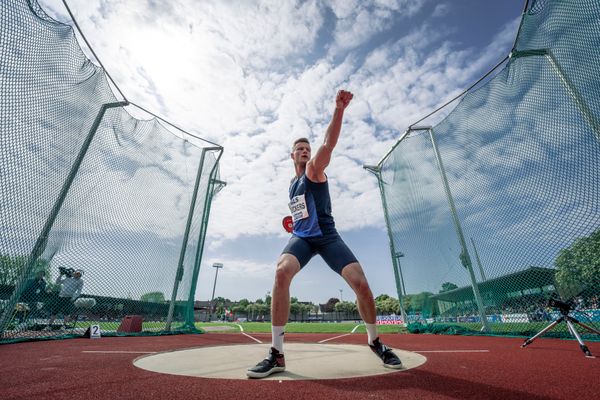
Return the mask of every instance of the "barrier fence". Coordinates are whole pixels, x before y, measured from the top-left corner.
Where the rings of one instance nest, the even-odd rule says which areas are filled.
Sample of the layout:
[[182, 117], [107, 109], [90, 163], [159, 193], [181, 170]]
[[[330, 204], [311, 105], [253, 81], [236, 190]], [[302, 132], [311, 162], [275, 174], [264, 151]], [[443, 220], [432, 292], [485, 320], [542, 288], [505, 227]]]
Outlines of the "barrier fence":
[[194, 330], [194, 294], [200, 266], [211, 202], [215, 193], [225, 184], [219, 180], [219, 161], [223, 148], [184, 132], [162, 119], [139, 120], [129, 114], [126, 107], [138, 107], [125, 100], [118, 100], [112, 92], [105, 70], [90, 61], [81, 50], [72, 27], [48, 16], [35, 0], [7, 0], [0, 3], [0, 223], [0, 342], [39, 338], [81, 335], [91, 323], [99, 325], [104, 334], [115, 334], [126, 316], [136, 314], [145, 322], [138, 333]]
[[[376, 175], [381, 191], [399, 297], [405, 299], [407, 293], [426, 293], [432, 305], [415, 319], [436, 329], [435, 325], [462, 323], [467, 332], [480, 331], [498, 334], [532, 334], [560, 315], [559, 309], [548, 303], [551, 298], [562, 301], [584, 322], [597, 329], [600, 325], [600, 147], [600, 3], [593, 1], [560, 1], [532, 1], [527, 3], [514, 47], [510, 55], [492, 77], [466, 91], [455, 108], [439, 123], [429, 127], [426, 119], [410, 126], [377, 165], [365, 167]], [[566, 324], [554, 328], [556, 336], [569, 336]]]

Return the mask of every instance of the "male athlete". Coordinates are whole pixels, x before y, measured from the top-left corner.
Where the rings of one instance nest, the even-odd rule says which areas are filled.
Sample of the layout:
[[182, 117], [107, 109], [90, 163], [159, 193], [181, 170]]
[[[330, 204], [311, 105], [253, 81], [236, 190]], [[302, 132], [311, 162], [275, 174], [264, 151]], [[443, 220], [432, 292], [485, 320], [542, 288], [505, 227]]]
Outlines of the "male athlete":
[[289, 289], [292, 279], [308, 262], [315, 254], [319, 254], [332, 269], [343, 277], [356, 294], [359, 312], [366, 325], [369, 346], [381, 359], [385, 367], [398, 369], [403, 367], [401, 361], [392, 351], [379, 340], [376, 327], [376, 311], [374, 298], [360, 264], [336, 231], [331, 211], [331, 203], [325, 169], [330, 163], [332, 153], [340, 134], [344, 111], [353, 97], [352, 93], [342, 90], [337, 93], [334, 114], [326, 132], [324, 142], [311, 159], [311, 148], [306, 138], [300, 138], [294, 142], [291, 157], [294, 163], [296, 177], [292, 180], [289, 191], [290, 206], [293, 222], [293, 234], [278, 261], [272, 293], [271, 313], [272, 329], [272, 346], [267, 357], [255, 366], [247, 370], [247, 376], [253, 378], [262, 378], [285, 370], [283, 347], [284, 329], [289, 317], [290, 301]]

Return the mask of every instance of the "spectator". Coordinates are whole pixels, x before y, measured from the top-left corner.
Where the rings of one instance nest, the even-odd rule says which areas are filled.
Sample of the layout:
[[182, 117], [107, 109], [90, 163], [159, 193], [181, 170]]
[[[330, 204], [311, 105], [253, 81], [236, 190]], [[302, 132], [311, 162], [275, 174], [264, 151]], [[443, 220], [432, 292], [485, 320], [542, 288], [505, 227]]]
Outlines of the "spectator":
[[61, 286], [59, 294], [50, 305], [51, 317], [45, 330], [50, 330], [58, 314], [62, 312], [64, 325], [70, 322], [75, 300], [80, 296], [84, 283], [83, 278], [82, 280], [83, 271], [78, 269], [71, 271], [65, 269], [61, 269], [60, 274], [56, 281], [56, 284]]

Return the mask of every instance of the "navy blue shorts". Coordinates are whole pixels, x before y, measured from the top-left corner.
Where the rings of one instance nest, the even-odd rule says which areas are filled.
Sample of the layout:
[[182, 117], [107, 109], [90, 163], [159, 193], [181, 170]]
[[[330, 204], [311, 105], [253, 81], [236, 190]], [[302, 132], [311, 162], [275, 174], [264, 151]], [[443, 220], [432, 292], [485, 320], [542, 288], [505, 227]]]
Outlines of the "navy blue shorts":
[[281, 254], [289, 254], [293, 255], [298, 259], [301, 268], [305, 266], [315, 254], [320, 255], [332, 270], [341, 275], [342, 269], [347, 265], [358, 261], [352, 252], [337, 233], [322, 236], [303, 238], [293, 235]]

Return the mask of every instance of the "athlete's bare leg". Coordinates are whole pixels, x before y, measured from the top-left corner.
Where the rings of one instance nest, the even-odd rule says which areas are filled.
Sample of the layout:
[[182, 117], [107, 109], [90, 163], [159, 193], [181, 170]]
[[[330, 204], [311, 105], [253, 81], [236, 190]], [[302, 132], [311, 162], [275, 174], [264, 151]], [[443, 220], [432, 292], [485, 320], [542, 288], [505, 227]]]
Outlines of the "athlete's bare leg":
[[272, 292], [271, 307], [271, 320], [273, 326], [285, 326], [289, 318], [290, 302], [290, 295], [289, 290], [292, 279], [300, 270], [300, 264], [295, 256], [286, 253], [281, 255], [278, 263], [275, 275], [275, 280]]
[[376, 324], [376, 308], [374, 298], [361, 266], [357, 261], [344, 267], [341, 274], [356, 294], [357, 298], [357, 303], [359, 312], [364, 322], [368, 324]]

